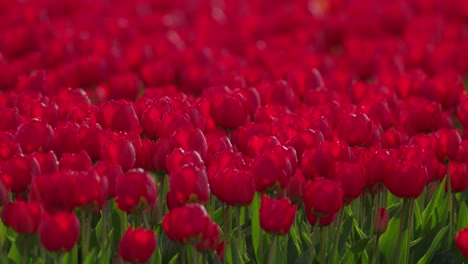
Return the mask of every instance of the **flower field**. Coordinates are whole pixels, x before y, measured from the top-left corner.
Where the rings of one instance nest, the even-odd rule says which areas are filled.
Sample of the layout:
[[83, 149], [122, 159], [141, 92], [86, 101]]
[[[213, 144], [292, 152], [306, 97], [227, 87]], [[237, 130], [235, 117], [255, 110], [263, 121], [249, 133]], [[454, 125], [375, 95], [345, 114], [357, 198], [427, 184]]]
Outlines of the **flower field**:
[[468, 264], [468, 0], [54, 0], [0, 0], [0, 263], [28, 264], [129, 263], [207, 264], [358, 263]]

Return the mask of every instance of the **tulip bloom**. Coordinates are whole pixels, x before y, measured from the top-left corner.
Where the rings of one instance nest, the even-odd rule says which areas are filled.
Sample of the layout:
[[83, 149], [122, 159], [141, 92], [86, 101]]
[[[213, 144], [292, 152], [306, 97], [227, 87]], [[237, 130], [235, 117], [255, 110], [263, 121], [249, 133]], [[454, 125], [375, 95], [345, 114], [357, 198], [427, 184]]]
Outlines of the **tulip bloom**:
[[193, 204], [189, 205], [183, 205], [172, 210], [164, 216], [162, 224], [164, 231], [171, 240], [185, 244], [190, 243], [198, 243], [202, 241], [203, 236], [210, 224], [210, 218], [204, 207], [198, 204]]
[[263, 195], [261, 200], [260, 217], [260, 225], [262, 229], [269, 233], [276, 233], [284, 235], [288, 233], [294, 221], [296, 213], [296, 206], [292, 204], [289, 198], [284, 198], [276, 200]]
[[129, 227], [121, 239], [118, 246], [119, 255], [126, 261], [134, 263], [144, 263], [148, 261], [151, 257], [157, 245], [157, 241], [153, 230], [148, 230], [141, 228], [137, 228]]
[[328, 216], [337, 213], [342, 206], [343, 202], [344, 194], [340, 183], [336, 181], [323, 178], [320, 178], [308, 183], [305, 187], [303, 198], [306, 210], [314, 213], [323, 215]]
[[39, 238], [41, 243], [47, 250], [52, 252], [71, 251], [77, 242], [80, 234], [80, 224], [78, 219], [76, 215], [72, 213], [68, 212], [61, 212], [54, 215], [46, 216], [42, 222], [39, 228]]
[[140, 169], [136, 169], [128, 172], [125, 175], [118, 177], [117, 182], [116, 196], [115, 201], [120, 209], [128, 213], [138, 213], [142, 209], [152, 207], [154, 204], [158, 195], [158, 190], [154, 179], [146, 172]]

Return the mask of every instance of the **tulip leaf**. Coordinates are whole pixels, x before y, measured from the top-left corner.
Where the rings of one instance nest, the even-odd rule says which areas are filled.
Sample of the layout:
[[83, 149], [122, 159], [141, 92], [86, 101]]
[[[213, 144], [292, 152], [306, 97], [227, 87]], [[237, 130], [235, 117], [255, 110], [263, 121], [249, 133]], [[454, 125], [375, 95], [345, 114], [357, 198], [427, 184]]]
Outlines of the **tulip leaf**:
[[[8, 259], [12, 261], [14, 263], [21, 263], [22, 258], [21, 255], [21, 254], [16, 244], [17, 243], [13, 243], [8, 253]], [[18, 242], [17, 240], [16, 242]]]
[[419, 230], [422, 224], [422, 218], [421, 211], [419, 207], [419, 203], [415, 201], [414, 204], [414, 224], [415, 230]]
[[428, 205], [426, 207], [422, 214], [422, 229], [423, 233], [427, 229], [435, 210], [440, 204], [443, 197], [444, 192], [445, 188], [445, 184], [446, 178], [444, 178], [444, 179], [437, 189]]
[[379, 245], [379, 249], [380, 251], [383, 255], [385, 257], [386, 263], [391, 263], [392, 259], [392, 257], [394, 254], [395, 246], [397, 239], [399, 231], [400, 221], [400, 219], [396, 217], [393, 217], [389, 222], [387, 229], [382, 235], [380, 238]]
[[463, 200], [460, 204], [458, 218], [457, 228], [458, 230], [468, 226], [468, 209], [466, 204]]
[[448, 230], [448, 226], [445, 226], [438, 232], [431, 245], [424, 256], [416, 263], [419, 264], [423, 264], [428, 263], [434, 254], [435, 250], [439, 248], [441, 244], [441, 241]]
[[97, 263], [96, 252], [94, 247], [89, 253], [88, 257], [87, 255], [83, 263], [84, 264], [88, 264]]
[[251, 219], [252, 223], [251, 222], [252, 228], [252, 241], [255, 255], [257, 263], [261, 263], [260, 259], [261, 249], [259, 248], [260, 244], [261, 234], [259, 214], [260, 206], [260, 197], [258, 193], [256, 193], [252, 202], [252, 215]]
[[361, 255], [365, 250], [366, 249], [368, 244], [372, 239], [371, 237], [365, 237], [355, 242], [351, 247], [345, 254], [340, 261], [340, 263], [345, 263], [343, 264], [350, 263], [356, 263], [358, 262]]
[[[71, 251], [66, 253], [63, 257], [62, 259], [62, 263], [75, 264], [79, 263], [78, 262], [78, 247], [76, 244]], [[104, 263], [103, 261], [102, 263]]]
[[286, 263], [295, 263], [299, 257], [301, 253], [301, 252], [298, 240], [293, 238], [292, 234], [294, 231], [295, 227], [291, 228], [290, 234], [287, 238], [287, 249], [286, 247], [287, 253]]

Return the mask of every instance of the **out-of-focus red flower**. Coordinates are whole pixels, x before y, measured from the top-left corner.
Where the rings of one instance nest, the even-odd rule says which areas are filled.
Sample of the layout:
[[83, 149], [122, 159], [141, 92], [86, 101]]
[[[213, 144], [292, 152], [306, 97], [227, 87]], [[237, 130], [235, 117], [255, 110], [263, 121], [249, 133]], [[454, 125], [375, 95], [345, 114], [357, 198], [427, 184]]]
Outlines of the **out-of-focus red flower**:
[[[468, 169], [466, 163], [462, 163], [452, 162], [449, 165], [450, 174], [450, 178], [451, 188], [452, 192], [461, 192], [465, 191], [468, 187]], [[448, 181], [446, 184], [448, 185]], [[441, 167], [444, 168], [446, 167]], [[446, 188], [447, 190], [447, 185]]]
[[21, 201], [15, 201], [15, 202], [6, 204], [2, 210], [1, 217], [4, 224], [11, 227], [15, 231], [20, 234], [34, 234], [38, 232], [39, 227], [44, 211], [42, 204], [38, 202], [34, 201], [29, 202]]
[[426, 167], [423, 166], [420, 162], [416, 161], [408, 161], [404, 162], [400, 162], [395, 164], [396, 170], [393, 175], [389, 175], [385, 178], [384, 183], [391, 193], [401, 198], [407, 198], [414, 199], [418, 197], [422, 192], [427, 183], [428, 176]]
[[222, 128], [229, 129], [235, 129], [242, 125], [246, 122], [248, 115], [248, 109], [245, 98], [241, 94], [237, 93], [220, 93], [214, 97], [211, 106], [211, 115], [216, 125]]
[[218, 171], [214, 176], [212, 181], [210, 185], [211, 190], [216, 197], [223, 202], [229, 205], [248, 205], [252, 202], [255, 192], [255, 187], [253, 179], [251, 175], [248, 171], [240, 171], [236, 169], [232, 168], [226, 168], [226, 169]]
[[435, 153], [439, 161], [444, 161], [447, 159], [451, 161], [456, 159], [458, 153], [460, 149], [461, 141], [462, 141], [460, 135], [458, 131], [454, 129], [442, 129], [435, 132], [432, 139]]
[[329, 216], [334, 214], [339, 211], [343, 204], [344, 194], [340, 183], [333, 180], [322, 178], [318, 178], [313, 181], [309, 182], [305, 187], [303, 197], [304, 204], [307, 211], [312, 212], [319, 215]]
[[277, 190], [286, 188], [290, 177], [293, 175], [293, 165], [288, 156], [287, 150], [280, 146], [275, 147], [254, 158], [251, 167], [251, 173], [254, 179], [256, 190], [260, 192], [271, 192]]
[[59, 163], [57, 159], [57, 157], [53, 151], [48, 151], [50, 152], [36, 152], [31, 155], [35, 158], [39, 165], [41, 173], [41, 175], [48, 174], [52, 174], [58, 172], [59, 168]]
[[117, 180], [120, 177], [124, 174], [122, 169], [120, 165], [116, 164], [109, 163], [102, 161], [100, 161], [95, 164], [93, 168], [96, 173], [101, 177], [104, 178], [107, 183], [108, 189], [108, 195], [113, 198], [116, 196]]
[[116, 131], [135, 132], [139, 133], [141, 129], [137, 115], [134, 108], [133, 104], [123, 100], [117, 101], [108, 101], [102, 104], [96, 116], [98, 123], [104, 128], [109, 128]]
[[80, 233], [80, 224], [78, 219], [76, 215], [70, 212], [61, 212], [54, 215], [45, 215], [45, 216], [39, 228], [39, 239], [44, 248], [52, 252], [56, 252], [71, 251], [76, 244], [78, 240]]
[[337, 128], [337, 133], [339, 137], [345, 141], [350, 145], [364, 145], [368, 141], [372, 131], [372, 126], [373, 126], [372, 122], [367, 115], [360, 113], [355, 114], [349, 114], [342, 118], [339, 122]]
[[144, 210], [153, 206], [158, 195], [158, 190], [154, 179], [146, 172], [140, 169], [135, 169], [130, 171], [129, 171], [124, 175], [117, 178], [116, 196], [115, 201], [120, 209], [128, 213], [140, 213], [140, 210]]
[[193, 164], [189, 163], [170, 173], [169, 179], [169, 184], [170, 192], [172, 193], [179, 204], [194, 203], [203, 203], [208, 201], [210, 193], [210, 189], [206, 172], [205, 168], [200, 168]]
[[192, 244], [201, 242], [203, 238], [203, 235], [210, 226], [210, 218], [204, 207], [198, 204], [193, 204], [189, 205], [184, 205], [172, 210], [164, 216], [162, 224], [164, 230], [166, 234], [171, 240], [185, 244], [189, 243]]
[[359, 164], [345, 163], [338, 163], [336, 166], [336, 180], [340, 182], [344, 193], [344, 199], [349, 200], [355, 199], [361, 195], [365, 185], [365, 171], [363, 167]]
[[54, 133], [50, 125], [42, 121], [35, 119], [22, 123], [18, 128], [16, 132], [16, 141], [20, 144], [21, 148], [24, 153], [31, 153], [41, 148], [44, 150], [50, 150], [53, 143]]
[[131, 141], [131, 140], [122, 136], [116, 136], [110, 139], [102, 148], [101, 153], [102, 160], [112, 163], [120, 165], [125, 172], [133, 168], [136, 162], [136, 152], [135, 147]]
[[196, 128], [187, 128], [183, 129], [176, 130], [170, 139], [170, 145], [172, 149], [177, 148], [181, 148], [186, 151], [194, 150], [198, 152], [203, 159], [205, 158], [208, 149], [207, 144], [205, 137], [203, 133], [200, 129]]
[[31, 182], [33, 178], [40, 175], [40, 168], [38, 163], [34, 157], [30, 156], [17, 156], [12, 158], [4, 163], [2, 169], [3, 173], [8, 174], [11, 178], [11, 191], [17, 193], [25, 192], [29, 189]]
[[129, 227], [124, 234], [121, 239], [118, 246], [119, 255], [126, 261], [134, 263], [146, 263], [151, 257], [157, 245], [157, 241], [153, 230], [148, 230], [141, 228], [137, 228]]
[[277, 233], [283, 235], [288, 233], [294, 221], [296, 212], [296, 206], [292, 204], [289, 198], [276, 199], [272, 199], [266, 196], [267, 195], [262, 195], [261, 205], [260, 212], [260, 225], [262, 229], [269, 233]]
[[210, 221], [208, 226], [205, 231], [202, 235], [202, 240], [196, 244], [197, 250], [199, 251], [206, 252], [210, 252], [216, 250], [219, 244], [221, 235], [221, 231], [219, 226], [216, 222], [212, 221]]
[[455, 238], [455, 242], [459, 250], [465, 258], [468, 258], [468, 228], [463, 228], [457, 232], [457, 234]]
[[87, 153], [87, 152], [83, 150], [77, 153], [64, 153], [61, 158], [60, 161], [60, 169], [63, 170], [68, 170], [85, 171], [92, 167], [92, 163], [91, 159]]

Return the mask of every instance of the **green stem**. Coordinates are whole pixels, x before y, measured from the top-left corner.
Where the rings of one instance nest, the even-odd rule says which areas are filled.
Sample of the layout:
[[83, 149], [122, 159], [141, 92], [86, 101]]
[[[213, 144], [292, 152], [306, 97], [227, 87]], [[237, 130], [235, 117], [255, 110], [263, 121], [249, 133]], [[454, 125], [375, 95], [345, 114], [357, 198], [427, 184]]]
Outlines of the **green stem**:
[[342, 207], [339, 212], [338, 215], [337, 224], [335, 232], [335, 237], [333, 241], [333, 247], [331, 253], [331, 255], [329, 259], [329, 263], [336, 263], [336, 260], [334, 259], [337, 259], [339, 255], [336, 251], [337, 251], [339, 242], [341, 227], [342, 219], [343, 221], [343, 216], [344, 208]]
[[143, 222], [144, 227], [147, 229], [151, 228], [150, 227], [148, 220], [148, 218], [144, 208], [142, 207], [140, 210], [140, 212]]
[[399, 259], [401, 248], [401, 241], [403, 236], [403, 232], [406, 219], [406, 199], [404, 199], [402, 203], [402, 206], [400, 214], [400, 226], [397, 241], [396, 240], [395, 254], [392, 262], [390, 263], [399, 263]]
[[21, 247], [22, 245], [22, 254], [21, 263], [24, 264], [28, 263], [29, 259], [28, 242], [28, 237], [24, 236], [22, 240]]
[[101, 234], [101, 249], [104, 251], [106, 249], [107, 245], [107, 235], [108, 237], [107, 230], [107, 218], [109, 213], [109, 209], [110, 207], [108, 203], [110, 202], [108, 201], [101, 210], [102, 223]]
[[320, 229], [320, 254], [319, 252], [320, 258], [320, 263], [325, 263], [325, 233], [325, 229], [326, 228], [322, 227]]
[[223, 208], [223, 220], [224, 250], [224, 263], [231, 263], [228, 260], [229, 253], [230, 249], [230, 239], [232, 227], [232, 208], [231, 206], [226, 204]]
[[276, 256], [277, 240], [278, 236], [277, 234], [273, 234], [272, 236], [272, 240], [270, 245], [268, 259], [267, 263], [269, 264], [273, 264], [276, 263]]
[[63, 263], [63, 259], [64, 255], [63, 253], [57, 253], [56, 256], [55, 263], [57, 264], [61, 264]]
[[378, 263], [378, 250], [379, 246], [380, 234], [377, 234], [376, 237], [375, 247], [374, 247], [372, 260], [372, 264], [374, 264]]
[[197, 251], [195, 245], [189, 245], [189, 248], [191, 256], [191, 264], [198, 264], [198, 256]]
[[158, 222], [161, 220], [165, 213], [166, 201], [165, 203], [166, 192], [167, 194], [166, 185], [167, 175], [165, 174], [164, 173], [161, 177], [161, 181], [160, 185], [159, 194], [160, 210]]
[[412, 241], [413, 231], [413, 222], [414, 216], [413, 218], [414, 204], [415, 200], [411, 198], [410, 203], [408, 215], [408, 238], [406, 241], [406, 251], [407, 253], [405, 257], [405, 263], [409, 263], [409, 259], [410, 251], [409, 252], [410, 245], [410, 241]]
[[449, 227], [448, 242], [448, 246], [452, 245], [453, 240], [454, 228], [455, 230], [454, 221], [454, 215], [453, 198], [451, 182], [451, 177], [450, 170], [449, 161], [446, 162], [447, 180], [447, 187], [448, 191], [447, 192], [448, 196], [448, 200], [449, 220]]
[[311, 238], [310, 260], [313, 262], [314, 258], [316, 254], [315, 253], [315, 237], [316, 231], [318, 228], [320, 220], [320, 219], [319, 215], [316, 220], [315, 224], [312, 231]]
[[237, 209], [237, 217], [238, 221], [237, 226], [237, 235], [238, 243], [237, 247], [239, 254], [240, 258], [241, 256], [240, 252], [241, 252], [243, 248], [242, 245], [243, 238], [242, 233], [242, 227], [241, 210], [241, 206], [238, 206]]
[[186, 254], [186, 250], [187, 250], [186, 246], [182, 246], [180, 249], [180, 259], [182, 264], [186, 264], [187, 263]]
[[86, 258], [89, 252], [89, 239], [88, 235], [90, 234], [91, 217], [90, 212], [88, 208], [82, 208], [81, 215], [82, 235], [81, 239], [82, 241], [81, 245], [82, 253], [82, 259]]

